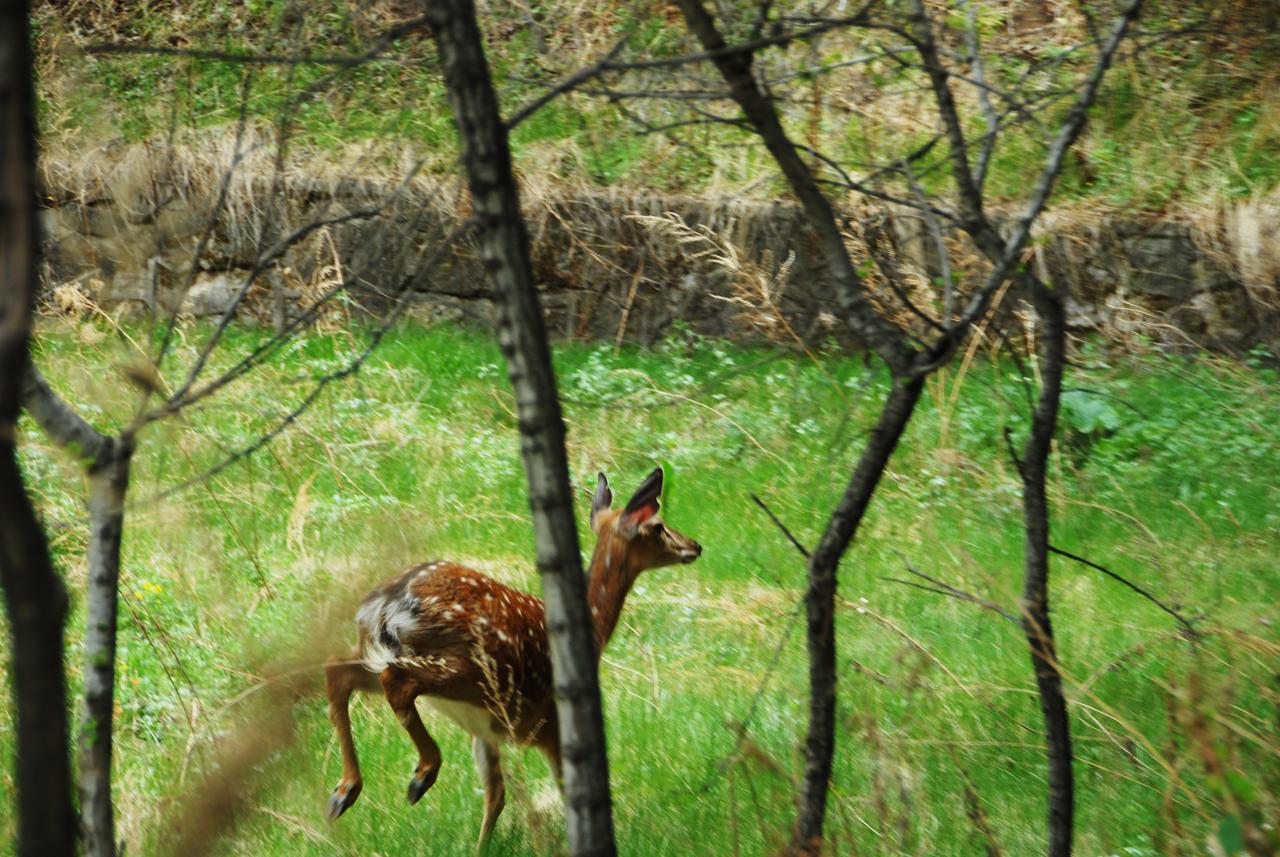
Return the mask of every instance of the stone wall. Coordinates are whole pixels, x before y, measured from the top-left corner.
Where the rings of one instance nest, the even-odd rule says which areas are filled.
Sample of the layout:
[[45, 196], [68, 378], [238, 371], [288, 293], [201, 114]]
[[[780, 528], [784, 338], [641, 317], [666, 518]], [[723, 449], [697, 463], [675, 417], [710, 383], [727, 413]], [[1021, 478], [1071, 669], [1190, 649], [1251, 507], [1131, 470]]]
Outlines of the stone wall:
[[[467, 242], [450, 251], [427, 279], [414, 278], [423, 261], [468, 212], [466, 193], [453, 182], [425, 178], [406, 184], [356, 180], [320, 181], [293, 174], [277, 180], [247, 179], [230, 192], [207, 177], [201, 193], [181, 186], [170, 172], [150, 179], [82, 186], [53, 182], [45, 210], [46, 292], [53, 301], [82, 295], [110, 312], [184, 311], [196, 316], [222, 313], [261, 258], [291, 237], [297, 238], [257, 275], [242, 314], [259, 319], [286, 317], [341, 280], [359, 305], [376, 310], [411, 282], [416, 299], [431, 314], [489, 323], [493, 309], [482, 267]], [[703, 335], [741, 339], [841, 337], [830, 286], [815, 239], [795, 205], [737, 199], [702, 199], [594, 189], [572, 191], [525, 188], [534, 263], [554, 336], [617, 339], [647, 344], [667, 334], [678, 320]], [[1225, 214], [1208, 231], [1173, 219], [1141, 221], [1111, 215], [1090, 219], [1047, 216], [1033, 253], [1041, 277], [1071, 286], [1073, 327], [1237, 350], [1276, 340], [1276, 314], [1269, 300], [1277, 284], [1239, 264], [1222, 232], [1233, 228]], [[910, 212], [881, 213], [900, 259], [925, 284], [940, 274], [934, 241]], [[953, 239], [961, 288], [981, 273], [965, 269], [963, 248]], [[1258, 238], [1275, 255], [1270, 232]], [[777, 312], [760, 311], [761, 302], [775, 304]]]

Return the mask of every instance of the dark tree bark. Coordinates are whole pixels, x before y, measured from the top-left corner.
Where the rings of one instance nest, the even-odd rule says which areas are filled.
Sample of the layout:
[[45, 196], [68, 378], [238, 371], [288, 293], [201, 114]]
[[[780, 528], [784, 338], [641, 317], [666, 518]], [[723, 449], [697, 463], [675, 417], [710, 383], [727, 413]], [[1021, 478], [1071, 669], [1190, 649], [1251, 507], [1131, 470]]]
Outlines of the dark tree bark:
[[[837, 564], [855, 533], [886, 463], [911, 416], [925, 376], [945, 362], [989, 308], [991, 297], [1013, 275], [1030, 289], [1041, 285], [1017, 264], [1034, 223], [1047, 202], [1068, 149], [1078, 137], [1102, 79], [1128, 27], [1141, 9], [1141, 0], [1131, 0], [1119, 16], [1050, 149], [1046, 163], [1009, 241], [1004, 240], [984, 212], [981, 185], [974, 177], [968, 159], [968, 147], [925, 6], [915, 3], [914, 33], [909, 36], [921, 54], [948, 141], [959, 206], [958, 222], [993, 263], [993, 273], [960, 317], [924, 353], [915, 349], [908, 338], [876, 311], [850, 261], [828, 200], [784, 129], [771, 100], [754, 77], [751, 51], [730, 49], [701, 0], [676, 0], [691, 30], [719, 71], [744, 115], [770, 151], [821, 240], [837, 289], [839, 303], [852, 330], [888, 364], [896, 380], [876, 427], [818, 549], [809, 563], [809, 588], [806, 596], [810, 661], [811, 706], [804, 781], [791, 853], [817, 854], [822, 844], [822, 826], [834, 750], [835, 675], [834, 608]], [[1057, 692], [1042, 681], [1047, 723], [1054, 708], [1050, 751], [1057, 778], [1065, 771], [1068, 808], [1065, 814], [1069, 837], [1070, 750], [1059, 678], [1054, 670]], [[1048, 644], [1048, 663], [1052, 663], [1052, 638], [1045, 600], [1037, 632]], [[1064, 793], [1061, 783], [1051, 789], [1051, 806], [1058, 806]], [[1047, 587], [1047, 560], [1040, 578]], [[1055, 818], [1063, 818], [1061, 810], [1050, 811]]]
[[35, 178], [36, 127], [27, 3], [0, 2], [0, 575], [12, 638], [12, 676], [16, 725], [17, 853], [23, 857], [69, 857], [75, 851], [75, 828], [68, 755], [63, 629], [67, 608], [66, 592], [50, 561], [46, 538], [24, 487], [17, 457], [17, 421], [27, 366], [31, 311], [36, 280], [38, 245]]
[[825, 808], [835, 749], [836, 666], [835, 605], [838, 563], [856, 533], [889, 460], [913, 414], [925, 381], [922, 376], [895, 382], [849, 482], [809, 562], [809, 586], [806, 596], [810, 668], [810, 722], [806, 741], [805, 768], [796, 826], [788, 853], [815, 856], [821, 851]]
[[701, 0], [677, 0], [691, 32], [711, 56], [736, 103], [766, 145], [819, 236], [845, 320], [853, 331], [886, 362], [894, 376], [894, 384], [841, 499], [809, 563], [806, 602], [810, 679], [810, 717], [806, 739], [805, 766], [796, 825], [788, 850], [791, 854], [819, 854], [823, 840], [823, 824], [835, 746], [836, 661], [835, 606], [838, 564], [856, 534], [891, 455], [910, 420], [923, 387], [924, 373], [916, 370], [922, 354], [916, 351], [903, 331], [885, 319], [868, 299], [867, 291], [850, 258], [831, 205], [784, 128], [771, 99], [761, 89], [753, 74], [751, 53], [731, 52]]
[[570, 849], [574, 855], [610, 855], [615, 853], [604, 730], [595, 654], [564, 446], [565, 431], [548, 344], [529, 256], [529, 240], [519, 206], [505, 127], [500, 116], [471, 0], [429, 0], [427, 12], [442, 62], [445, 81], [459, 128], [482, 259], [500, 296], [498, 336], [516, 398], [523, 459], [528, 480], [539, 570], [543, 581], [562, 755], [566, 822]]
[[831, 205], [795, 146], [787, 135], [772, 101], [754, 78], [752, 53], [726, 51], [728, 46], [701, 0], [676, 0], [689, 28], [705, 50], [714, 57], [714, 63], [730, 90], [730, 94], [774, 158], [794, 194], [803, 207], [810, 223], [818, 233], [826, 261], [836, 287], [839, 306], [852, 332], [881, 357], [896, 375], [907, 373], [915, 354], [903, 332], [883, 318], [868, 298], [866, 289], [847, 251]]
[[1041, 388], [1019, 469], [1023, 485], [1023, 508], [1025, 537], [1022, 624], [1030, 649], [1043, 716], [1049, 772], [1048, 815], [1048, 857], [1069, 857], [1072, 849], [1074, 801], [1072, 751], [1066, 702], [1063, 692], [1050, 616], [1049, 593], [1049, 512], [1046, 488], [1047, 467], [1058, 415], [1065, 358], [1065, 320], [1064, 295], [1037, 282], [1031, 293], [1041, 325]]
[[[1091, 74], [1087, 77], [1052, 144], [1025, 211], [1006, 243], [983, 211], [980, 187], [970, 172], [966, 140], [924, 3], [915, 2], [915, 37], [951, 147], [950, 159], [960, 199], [960, 223], [995, 268], [967, 315], [971, 322], [985, 311], [985, 302], [1005, 278], [1015, 275], [1036, 308], [1042, 323], [1042, 386], [1019, 468], [1022, 480], [1025, 545], [1022, 623], [1029, 645], [1044, 720], [1048, 774], [1048, 857], [1069, 857], [1072, 849], [1074, 805], [1073, 759], [1067, 711], [1049, 611], [1049, 524], [1045, 478], [1058, 412], [1065, 355], [1065, 295], [1045, 285], [1034, 274], [1016, 264], [1029, 239], [1031, 227], [1047, 203], [1068, 151], [1080, 134], [1103, 79], [1129, 27], [1141, 12], [1142, 0], [1130, 0], [1118, 16], [1101, 48]], [[952, 330], [932, 349], [939, 355], [955, 343], [965, 331]]]

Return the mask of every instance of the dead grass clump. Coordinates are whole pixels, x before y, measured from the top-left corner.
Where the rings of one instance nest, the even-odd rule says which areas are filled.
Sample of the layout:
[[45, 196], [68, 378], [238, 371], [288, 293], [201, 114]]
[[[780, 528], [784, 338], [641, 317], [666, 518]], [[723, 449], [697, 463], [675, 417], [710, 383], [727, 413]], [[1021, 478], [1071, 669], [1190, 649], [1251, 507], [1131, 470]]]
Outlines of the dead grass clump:
[[1239, 201], [1223, 201], [1206, 209], [1198, 209], [1187, 214], [1192, 237], [1198, 247], [1211, 259], [1233, 275], [1242, 286], [1261, 328], [1262, 338], [1274, 347], [1280, 344], [1280, 244], [1275, 237], [1280, 231], [1280, 188]]

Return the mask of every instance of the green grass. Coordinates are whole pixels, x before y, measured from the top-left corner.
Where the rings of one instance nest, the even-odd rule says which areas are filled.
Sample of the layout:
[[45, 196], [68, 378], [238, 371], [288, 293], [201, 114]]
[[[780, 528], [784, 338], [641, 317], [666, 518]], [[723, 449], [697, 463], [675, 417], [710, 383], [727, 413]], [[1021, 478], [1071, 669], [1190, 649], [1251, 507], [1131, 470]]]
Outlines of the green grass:
[[[277, 361], [194, 412], [146, 432], [137, 455], [124, 551], [116, 794], [121, 833], [132, 854], [154, 854], [178, 807], [239, 729], [255, 727], [282, 663], [314, 664], [351, 646], [353, 599], [406, 564], [439, 556], [460, 560], [537, 591], [513, 406], [497, 348], [483, 333], [408, 324], [394, 331], [355, 380], [333, 390], [269, 448], [202, 485], [154, 498], [252, 440], [307, 391], [309, 381], [360, 351], [364, 333], [316, 334], [292, 344]], [[649, 352], [576, 344], [557, 349], [573, 479], [584, 487], [601, 468], [624, 495], [659, 461], [670, 470], [665, 519], [706, 548], [697, 564], [647, 573], [635, 588], [602, 670], [617, 828], [623, 854], [764, 854], [787, 837], [806, 724], [801, 560], [748, 498], [758, 492], [806, 544], [816, 543], [886, 387], [884, 377], [855, 358], [826, 353], [815, 362], [678, 334]], [[1274, 728], [1280, 509], [1280, 458], [1274, 422], [1280, 387], [1275, 371], [1206, 359], [1112, 357], [1089, 346], [1078, 356], [1051, 486], [1055, 543], [1103, 563], [1201, 620], [1209, 635], [1198, 649], [1178, 637], [1168, 615], [1090, 569], [1055, 560], [1052, 601], [1077, 744], [1079, 854], [1148, 855], [1176, 836], [1194, 854], [1226, 816], [1272, 809], [1280, 783]], [[1044, 775], [1038, 710], [1026, 647], [1017, 629], [979, 608], [901, 585], [904, 562], [1014, 609], [1020, 586], [1021, 540], [1018, 480], [1005, 455], [1005, 428], [1017, 439], [1026, 426], [1024, 388], [1011, 365], [978, 363], [960, 380], [952, 369], [933, 381], [841, 573], [839, 743], [828, 826], [835, 853], [973, 854], [983, 847], [965, 810], [967, 780], [1007, 855], [1042, 851]], [[428, 719], [446, 755], [439, 783], [416, 808], [403, 805], [415, 754], [383, 702], [369, 698], [352, 712], [366, 780], [360, 802], [334, 825], [322, 813], [340, 766], [315, 667], [299, 694], [286, 697], [296, 736], [262, 763], [263, 778], [218, 854], [469, 854], [482, 812], [466, 737], [450, 723]], [[37, 359], [55, 385], [101, 426], [119, 425], [135, 404], [114, 368], [129, 352], [112, 331], [51, 321], [38, 339]], [[68, 680], [78, 686], [85, 557], [84, 480], [75, 464], [23, 424], [23, 463], [73, 595]], [[497, 830], [497, 854], [555, 851], [559, 816], [532, 808], [548, 779], [537, 753], [507, 753], [509, 774], [519, 783]], [[11, 708], [0, 706], [0, 806], [12, 806]], [[266, 334], [239, 329], [217, 359], [226, 364]], [[183, 328], [173, 381], [209, 329]], [[762, 687], [741, 753], [734, 753], [736, 731]], [[1203, 770], [1204, 748], [1226, 760], [1216, 779]], [[13, 820], [0, 814], [0, 841], [13, 841]]]
[[[456, 164], [456, 137], [431, 41], [422, 33], [402, 38], [379, 62], [342, 70], [317, 65], [259, 66], [189, 58], [81, 54], [71, 48], [94, 42], [171, 45], [237, 53], [358, 54], [391, 22], [343, 4], [320, 4], [305, 16], [278, 2], [229, 6], [199, 0], [177, 14], [163, 5], [125, 11], [102, 0], [90, 0], [70, 12], [48, 2], [35, 8], [41, 124], [52, 150], [165, 135], [175, 118], [183, 128], [202, 129], [236, 122], [243, 102], [250, 119], [275, 126], [287, 104], [294, 147], [324, 154], [373, 140], [408, 147], [427, 158], [427, 170], [450, 171]], [[1058, 200], [1078, 200], [1128, 212], [1163, 212], [1184, 199], [1193, 205], [1269, 192], [1280, 183], [1280, 110], [1273, 64], [1277, 36], [1260, 30], [1244, 6], [1207, 28], [1239, 36], [1206, 35], [1183, 4], [1152, 4], [1143, 17], [1150, 44], [1109, 71], [1084, 134], [1061, 176]], [[646, 133], [607, 99], [580, 93], [562, 97], [515, 129], [510, 142], [521, 170], [572, 182], [679, 192], [749, 192], [766, 198], [783, 192], [772, 161], [760, 155], [753, 136], [730, 126], [684, 125], [665, 133]], [[597, 60], [620, 35], [628, 37], [628, 58], [667, 57], [694, 50], [680, 23], [658, 14], [550, 2], [527, 7], [540, 23], [537, 41], [520, 7], [500, 5], [485, 11], [486, 48], [504, 113], [511, 114], [555, 81]], [[782, 115], [794, 139], [810, 142], [813, 123], [818, 145], [855, 174], [871, 173], [870, 163], [892, 163], [936, 134], [937, 122], [917, 70], [879, 60], [820, 79], [804, 76], [779, 88]], [[1048, 39], [1019, 32], [994, 10], [982, 24], [991, 84], [1034, 95], [1077, 85], [1093, 61], [1089, 50], [1073, 53], [1064, 65], [1037, 66], [1066, 50], [1059, 39], [1088, 40], [1083, 29]], [[1042, 169], [1048, 144], [1072, 100], [1064, 94], [1043, 107], [1037, 125], [1016, 124], [1003, 132], [986, 185], [992, 203], [1022, 200]], [[700, 118], [679, 100], [632, 99], [625, 107], [654, 127]], [[925, 191], [953, 196], [947, 150], [941, 145], [914, 166]], [[826, 35], [821, 62], [835, 65], [878, 44], [875, 35]], [[632, 75], [610, 77], [610, 84], [624, 91], [700, 87], [693, 79]], [[953, 84], [972, 141], [980, 140], [986, 126], [972, 89], [958, 79]], [[809, 47], [801, 45], [768, 60], [800, 69], [812, 65]], [[816, 121], [805, 99], [825, 99]], [[1158, 39], [1154, 35], [1190, 27], [1190, 32]], [[958, 29], [943, 34], [959, 45]], [[737, 111], [714, 105], [726, 117]], [[839, 93], [859, 92], [852, 102]]]

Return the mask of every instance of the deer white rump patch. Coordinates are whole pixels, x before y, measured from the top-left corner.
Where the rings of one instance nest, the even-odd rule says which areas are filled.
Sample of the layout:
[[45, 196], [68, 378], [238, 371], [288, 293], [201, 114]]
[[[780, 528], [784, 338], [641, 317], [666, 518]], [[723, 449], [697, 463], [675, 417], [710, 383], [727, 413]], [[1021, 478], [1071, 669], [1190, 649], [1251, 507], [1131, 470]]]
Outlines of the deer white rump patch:
[[364, 632], [365, 645], [361, 654], [365, 668], [379, 674], [402, 655], [400, 640], [416, 626], [420, 606], [416, 597], [406, 591], [396, 597], [378, 596], [369, 598], [362, 603], [356, 613], [356, 621]]

